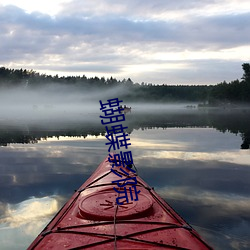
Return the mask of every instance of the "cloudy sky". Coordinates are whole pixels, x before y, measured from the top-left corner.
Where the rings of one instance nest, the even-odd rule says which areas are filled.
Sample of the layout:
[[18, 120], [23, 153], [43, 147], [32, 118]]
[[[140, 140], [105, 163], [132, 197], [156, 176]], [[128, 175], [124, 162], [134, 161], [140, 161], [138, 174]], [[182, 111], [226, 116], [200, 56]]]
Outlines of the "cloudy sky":
[[110, 0], [45, 0], [41, 1], [27, 0], [0, 0], [0, 66], [12, 68], [21, 68], [32, 69], [41, 73], [65, 75], [80, 75], [104, 77], [112, 76], [121, 79], [130, 77], [134, 82], [150, 82], [156, 84], [214, 84], [224, 80], [228, 81], [240, 78], [243, 74], [241, 64], [250, 61], [250, 0], [244, 0], [151, 0], [128, 0], [124, 1]]

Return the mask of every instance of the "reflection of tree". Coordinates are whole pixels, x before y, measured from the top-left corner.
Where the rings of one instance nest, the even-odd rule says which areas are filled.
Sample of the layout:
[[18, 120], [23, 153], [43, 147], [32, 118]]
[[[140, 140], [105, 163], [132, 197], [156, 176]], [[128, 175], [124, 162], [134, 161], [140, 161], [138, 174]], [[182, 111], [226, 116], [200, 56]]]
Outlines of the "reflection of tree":
[[24, 132], [20, 131], [9, 131], [6, 133], [1, 133], [0, 131], [0, 146], [6, 146], [11, 143], [29, 144], [33, 144], [38, 142], [38, 140], [35, 136], [31, 135], [25, 135]]
[[242, 110], [232, 111], [228, 110], [226, 113], [225, 110], [222, 114], [218, 115], [210, 115], [211, 122], [211, 126], [217, 129], [222, 132], [228, 131], [235, 134], [240, 134], [242, 138], [243, 142], [241, 146], [241, 149], [248, 149], [250, 144], [250, 110]]
[[29, 126], [29, 131], [27, 134], [27, 125], [25, 128], [19, 127], [8, 129], [7, 125], [3, 127], [2, 125], [0, 128], [0, 146], [6, 146], [12, 143], [19, 143], [23, 144], [36, 143], [42, 139], [47, 140], [45, 139], [56, 137], [59, 139], [60, 136], [77, 137], [82, 137], [86, 138], [89, 135], [93, 135], [97, 136], [106, 132], [104, 126], [97, 124], [77, 124], [79, 125], [71, 124], [64, 125], [56, 124], [50, 124], [48, 129], [42, 129], [37, 126]]
[[[167, 111], [158, 112], [133, 112], [127, 115], [126, 114], [126, 119], [122, 124], [128, 127], [127, 132], [129, 134], [135, 129], [165, 128], [178, 127], [209, 127], [214, 128], [224, 133], [224, 132], [228, 131], [232, 133], [241, 135], [243, 142], [241, 146], [242, 149], [248, 149], [250, 144], [250, 110], [241, 111], [239, 110], [235, 111], [231, 110], [187, 110], [189, 111], [175, 112]], [[28, 133], [27, 130], [27, 126], [24, 128], [19, 127], [10, 129], [7, 125], [0, 127], [0, 145], [5, 146], [11, 143], [36, 143], [41, 139], [64, 136], [75, 137], [85, 137], [89, 135], [99, 136], [100, 135], [104, 135], [106, 131], [105, 126], [100, 123], [102, 122], [98, 120], [94, 122], [82, 123], [83, 122], [68, 124], [56, 123], [54, 124], [50, 123], [46, 129], [42, 129], [38, 126], [28, 126]]]
[[241, 149], [249, 149], [250, 145], [250, 133], [246, 133], [242, 135], [243, 143], [241, 145]]
[[250, 144], [250, 130], [249, 132], [250, 124], [250, 111], [238, 110], [237, 111], [229, 110], [226, 113], [225, 110], [221, 110], [213, 111], [205, 110], [200, 112], [196, 111], [188, 113], [172, 114], [150, 115], [141, 119], [138, 116], [138, 120], [140, 120], [142, 126], [142, 123], [147, 124], [147, 127], [161, 127], [165, 128], [172, 127], [209, 127], [214, 128], [224, 133], [227, 131], [236, 134], [240, 134], [243, 140], [242, 149], [248, 149]]

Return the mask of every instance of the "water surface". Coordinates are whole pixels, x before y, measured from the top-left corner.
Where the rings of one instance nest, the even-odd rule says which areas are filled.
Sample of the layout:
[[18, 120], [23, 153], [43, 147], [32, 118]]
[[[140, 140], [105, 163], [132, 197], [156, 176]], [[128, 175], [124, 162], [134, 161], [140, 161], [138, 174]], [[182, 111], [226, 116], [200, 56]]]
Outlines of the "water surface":
[[[133, 151], [133, 159], [141, 177], [150, 185], [183, 217], [216, 249], [250, 249], [250, 185], [250, 163], [249, 136], [250, 121], [248, 110], [203, 110], [167, 107], [152, 109], [148, 108], [142, 109], [135, 107], [133, 111], [125, 116], [127, 121], [123, 124], [127, 126], [132, 145], [128, 147]], [[107, 139], [104, 137], [105, 127], [100, 123], [99, 112], [93, 112], [88, 114], [78, 114], [73, 117], [61, 119], [55, 118], [27, 120], [19, 118], [17, 123], [14, 118], [1, 120], [0, 125], [0, 159], [0, 235], [1, 249], [25, 249], [78, 187], [88, 178], [108, 153]]]

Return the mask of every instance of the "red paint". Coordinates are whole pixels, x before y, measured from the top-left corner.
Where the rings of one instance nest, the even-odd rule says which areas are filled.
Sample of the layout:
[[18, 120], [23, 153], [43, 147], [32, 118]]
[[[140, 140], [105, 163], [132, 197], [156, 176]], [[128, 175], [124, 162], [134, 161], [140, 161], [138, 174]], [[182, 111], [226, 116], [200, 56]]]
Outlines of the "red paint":
[[[79, 189], [38, 236], [28, 249], [104, 249], [145, 249], [190, 249], [194, 250], [203, 249], [213, 249], [204, 242], [196, 231], [190, 226], [163, 200], [137, 175], [137, 190], [141, 191], [138, 195], [138, 201], [129, 202], [128, 204], [117, 206], [116, 201], [117, 194], [112, 188], [118, 185], [111, 183], [119, 178], [114, 173], [110, 172], [111, 166], [107, 157], [92, 175]], [[130, 170], [130, 177], [136, 176]], [[116, 213], [115, 226], [114, 223], [114, 216]], [[119, 171], [120, 166], [115, 169]], [[116, 233], [116, 243], [115, 240], [115, 231]]]

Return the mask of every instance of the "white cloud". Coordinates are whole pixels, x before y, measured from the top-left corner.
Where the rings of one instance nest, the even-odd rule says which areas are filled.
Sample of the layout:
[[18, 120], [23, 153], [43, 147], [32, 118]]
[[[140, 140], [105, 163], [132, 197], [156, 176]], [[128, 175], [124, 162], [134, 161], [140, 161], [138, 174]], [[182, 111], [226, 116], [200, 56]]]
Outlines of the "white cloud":
[[[243, 0], [240, 5], [235, 0], [205, 1], [164, 1], [160, 0], [143, 2], [131, 0], [124, 2], [119, 2], [112, 0], [99, 1], [95, 0], [78, 1], [54, 1], [52, 6], [45, 1], [40, 3], [25, 1], [18, 1], [1, 1], [0, 10], [0, 51], [1, 57], [0, 62], [3, 66], [18, 68], [31, 68], [38, 71], [61, 75], [84, 74], [88, 76], [112, 76], [120, 79], [131, 77], [133, 81], [160, 83], [217, 83], [225, 80], [229, 81], [241, 77], [241, 64], [250, 59], [245, 51], [249, 50], [250, 30], [248, 23], [250, 22], [249, 1]], [[45, 8], [47, 5], [52, 10], [53, 14]]]
[[23, 9], [28, 13], [35, 12], [39, 12], [46, 13], [53, 16], [57, 14], [63, 7], [63, 6], [66, 1], [64, 0], [52, 0], [54, 1], [47, 0], [39, 1], [25, 0], [19, 1], [21, 0], [1, 0], [0, 3], [1, 4], [5, 6], [6, 5], [13, 5], [18, 6], [18, 7]]

